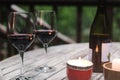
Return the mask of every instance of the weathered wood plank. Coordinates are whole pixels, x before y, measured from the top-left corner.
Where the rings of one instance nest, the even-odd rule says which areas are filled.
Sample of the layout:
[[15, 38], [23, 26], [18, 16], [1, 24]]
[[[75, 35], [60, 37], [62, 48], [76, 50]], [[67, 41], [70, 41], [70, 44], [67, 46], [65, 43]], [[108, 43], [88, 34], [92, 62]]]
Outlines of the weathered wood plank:
[[[44, 50], [45, 49], [38, 49], [26, 52], [25, 55], [25, 75], [30, 77], [34, 77], [37, 80], [37, 79], [42, 80], [46, 79], [47, 80], [67, 80], [66, 77], [66, 66], [65, 64], [68, 59], [81, 57], [86, 59], [88, 57], [89, 51], [88, 43], [81, 43], [79, 44], [69, 44], [65, 45], [53, 46], [48, 48], [48, 52], [47, 56], [43, 54]], [[3, 75], [4, 80], [9, 80], [9, 79], [14, 77], [20, 74], [20, 66], [21, 68], [20, 60], [20, 56], [18, 55], [11, 57], [1, 62], [2, 66], [1, 64], [2, 71], [4, 76]], [[48, 73], [39, 73], [39, 75], [36, 71], [35, 73], [35, 68], [41, 66], [46, 63], [51, 66], [54, 66], [56, 70], [54, 72]], [[112, 55], [111, 60], [117, 57], [120, 57], [120, 43], [112, 43], [114, 44], [110, 47], [112, 48], [111, 53]], [[103, 74], [101, 73], [93, 73], [92, 78], [91, 80], [104, 80]]]

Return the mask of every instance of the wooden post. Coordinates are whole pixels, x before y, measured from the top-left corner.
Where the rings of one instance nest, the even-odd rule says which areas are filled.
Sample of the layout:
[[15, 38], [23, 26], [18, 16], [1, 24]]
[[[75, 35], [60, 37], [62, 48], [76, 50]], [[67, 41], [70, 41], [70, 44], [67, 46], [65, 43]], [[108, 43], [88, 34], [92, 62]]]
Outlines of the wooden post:
[[30, 4], [29, 7], [29, 11], [34, 13], [35, 12], [34, 5], [35, 4]]
[[[13, 55], [14, 54], [13, 51], [12, 43], [11, 45], [10, 43], [7, 39], [7, 53], [6, 57], [9, 57]], [[7, 11], [6, 15], [9, 16], [10, 10], [10, 5], [6, 5], [6, 11]], [[7, 27], [7, 32], [8, 32], [8, 28]], [[8, 19], [7, 20], [8, 22]], [[8, 33], [7, 33], [7, 34], [8, 34]]]
[[[7, 39], [7, 53], [6, 57], [9, 57], [14, 55], [18, 53], [17, 51]], [[6, 16], [6, 20], [8, 23], [8, 18], [9, 14], [12, 10], [11, 9], [11, 5], [9, 4], [7, 5], [6, 6], [6, 12], [7, 10], [6, 14], [7, 18]], [[8, 28], [7, 27], [7, 32], [8, 32]], [[7, 36], [8, 33], [5, 35]], [[8, 26], [8, 25], [7, 24], [7, 26]]]
[[[34, 16], [35, 14], [34, 15], [35, 11], [34, 4], [30, 4], [29, 7], [29, 11], [33, 13]], [[34, 45], [36, 44], [32, 44], [28, 49], [29, 50], [33, 50], [34, 49]], [[26, 27], [25, 29], [27, 29]]]
[[53, 9], [55, 12], [58, 19], [58, 9], [56, 5], [54, 5], [53, 8]]
[[107, 12], [109, 22], [109, 26], [110, 36], [112, 40], [112, 36], [114, 36], [112, 34], [113, 30], [112, 26], [113, 28], [113, 7], [109, 7], [108, 5]]
[[82, 21], [82, 6], [77, 6], [77, 21], [75, 22], [77, 22], [76, 35], [76, 42], [81, 42], [82, 34], [82, 25], [81, 27]]

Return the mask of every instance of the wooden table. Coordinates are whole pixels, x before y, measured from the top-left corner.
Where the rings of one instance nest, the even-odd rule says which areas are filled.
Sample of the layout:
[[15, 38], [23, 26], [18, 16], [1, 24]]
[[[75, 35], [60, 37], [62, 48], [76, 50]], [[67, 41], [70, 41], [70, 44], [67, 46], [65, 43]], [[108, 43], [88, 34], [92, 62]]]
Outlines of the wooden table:
[[[67, 80], [66, 77], [66, 66], [65, 62], [70, 58], [81, 56], [82, 58], [86, 58], [89, 53], [89, 50], [88, 43], [79, 43], [77, 44], [70, 44], [64, 45], [52, 46], [48, 48], [48, 54], [49, 55], [45, 56], [44, 51], [44, 49], [37, 49], [30, 51], [26, 52], [25, 55], [24, 62], [25, 60], [25, 66], [24, 71], [25, 69], [25, 75], [28, 76], [34, 76], [34, 79], [37, 80]], [[21, 64], [21, 60], [19, 55], [18, 55], [11, 57], [2, 61], [1, 61], [0, 65], [3, 77], [3, 80], [8, 80], [18, 75], [19, 75], [20, 71]], [[45, 63], [46, 63], [51, 66], [54, 66], [56, 70], [54, 72], [48, 73], [41, 73], [35, 72], [35, 70], [34, 69], [39, 66], [41, 66]], [[120, 57], [120, 43], [114, 42], [113, 41], [111, 49], [112, 57], [111, 55], [111, 60], [116, 57]], [[104, 78], [103, 73], [93, 73], [92, 75], [92, 79], [90, 80], [104, 80]]]

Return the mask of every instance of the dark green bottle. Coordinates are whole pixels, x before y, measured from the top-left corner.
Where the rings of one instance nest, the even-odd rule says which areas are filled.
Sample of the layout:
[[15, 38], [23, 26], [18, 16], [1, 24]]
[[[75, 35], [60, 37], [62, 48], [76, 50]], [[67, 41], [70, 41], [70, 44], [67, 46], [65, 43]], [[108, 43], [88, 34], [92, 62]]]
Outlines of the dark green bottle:
[[107, 7], [105, 5], [105, 0], [99, 0], [99, 4], [98, 6], [96, 15], [92, 25], [91, 28], [89, 39], [89, 48], [91, 49], [92, 53], [91, 57], [92, 57], [91, 59], [93, 63], [93, 72], [103, 72], [103, 68], [102, 67], [103, 63], [107, 62], [109, 61], [108, 57], [110, 53], [109, 50], [110, 52], [109, 48], [110, 50], [110, 45], [111, 41], [109, 29], [109, 21], [107, 17]]

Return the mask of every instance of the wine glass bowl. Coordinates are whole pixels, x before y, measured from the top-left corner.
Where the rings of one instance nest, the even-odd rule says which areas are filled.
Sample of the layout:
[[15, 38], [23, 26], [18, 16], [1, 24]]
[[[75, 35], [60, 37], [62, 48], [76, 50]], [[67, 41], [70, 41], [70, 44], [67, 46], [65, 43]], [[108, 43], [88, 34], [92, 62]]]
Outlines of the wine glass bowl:
[[32, 13], [30, 12], [11, 12], [8, 17], [8, 39], [12, 45], [16, 48], [20, 55], [22, 63], [21, 72], [19, 76], [14, 79], [17, 80], [29, 80], [28, 78], [24, 76], [24, 70], [23, 72], [24, 64], [24, 53], [32, 43], [33, 43], [34, 39], [35, 36], [33, 31], [34, 27], [34, 18]]
[[31, 34], [10, 34], [12, 35], [8, 35], [9, 39], [12, 44], [17, 50], [24, 51], [30, 46], [34, 38], [35, 37]]
[[[35, 31], [34, 29], [35, 34], [38, 39], [43, 45], [44, 48], [46, 52], [46, 56], [47, 54], [48, 43], [49, 45], [50, 43], [55, 37], [57, 32], [56, 25], [56, 16], [55, 12], [51, 10], [52, 11], [48, 10], [43, 10], [39, 11], [36, 11], [35, 16]], [[49, 67], [46, 63], [43, 67], [40, 67], [35, 70], [42, 72], [46, 72], [45, 73], [54, 71], [54, 68], [50, 66]]]
[[42, 29], [44, 30], [35, 30], [36, 35], [41, 38], [38, 38], [40, 42], [41, 41], [44, 45], [44, 43], [50, 43], [54, 38], [56, 34], [56, 31], [54, 30], [46, 30]]

